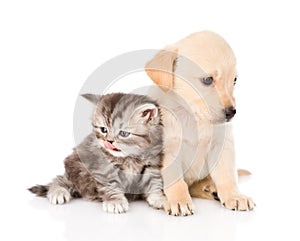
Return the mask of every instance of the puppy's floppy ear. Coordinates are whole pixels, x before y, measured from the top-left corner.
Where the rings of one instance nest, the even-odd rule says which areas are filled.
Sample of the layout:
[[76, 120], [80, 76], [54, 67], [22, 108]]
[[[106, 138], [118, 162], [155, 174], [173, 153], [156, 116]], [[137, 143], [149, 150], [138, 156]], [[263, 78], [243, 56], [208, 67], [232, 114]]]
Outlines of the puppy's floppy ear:
[[174, 73], [176, 62], [178, 49], [173, 46], [168, 46], [168, 47], [160, 51], [159, 53], [155, 55], [153, 59], [148, 62], [145, 67], [145, 69], [148, 75], [152, 80], [152, 81], [160, 87], [165, 90], [168, 90], [173, 88]]

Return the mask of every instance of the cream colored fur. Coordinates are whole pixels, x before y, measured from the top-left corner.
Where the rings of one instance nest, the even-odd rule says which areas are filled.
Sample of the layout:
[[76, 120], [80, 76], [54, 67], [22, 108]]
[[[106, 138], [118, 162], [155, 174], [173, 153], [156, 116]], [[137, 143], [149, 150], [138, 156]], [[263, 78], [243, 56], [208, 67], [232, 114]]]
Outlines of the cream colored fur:
[[[227, 208], [235, 210], [252, 210], [255, 205], [251, 198], [245, 196], [240, 193], [237, 184], [237, 172], [235, 164], [234, 145], [231, 123], [224, 123], [224, 108], [236, 105], [233, 94], [234, 86], [234, 80], [236, 76], [236, 61], [233, 51], [223, 38], [212, 32], [204, 31], [195, 33], [160, 51], [145, 67], [147, 74], [160, 88], [149, 93], [152, 97], [157, 99], [162, 107], [162, 112], [164, 128], [164, 154], [162, 175], [164, 180], [164, 190], [167, 197], [166, 211], [173, 215], [189, 215], [193, 213], [193, 205], [189, 191], [189, 187], [193, 186], [193, 193], [197, 193], [197, 183], [210, 175], [211, 179], [217, 190], [220, 201]], [[205, 86], [200, 80], [205, 77], [213, 77], [214, 81], [211, 86]], [[201, 184], [198, 191], [202, 191]]]

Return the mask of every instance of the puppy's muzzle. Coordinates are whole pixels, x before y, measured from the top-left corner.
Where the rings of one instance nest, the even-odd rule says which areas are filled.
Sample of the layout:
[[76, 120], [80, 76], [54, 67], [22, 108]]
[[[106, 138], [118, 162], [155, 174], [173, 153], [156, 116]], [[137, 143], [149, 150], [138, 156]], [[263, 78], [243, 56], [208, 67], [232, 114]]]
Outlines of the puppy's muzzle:
[[229, 121], [234, 117], [236, 113], [236, 109], [232, 106], [231, 107], [225, 108], [224, 111], [225, 117], [227, 122], [228, 121]]

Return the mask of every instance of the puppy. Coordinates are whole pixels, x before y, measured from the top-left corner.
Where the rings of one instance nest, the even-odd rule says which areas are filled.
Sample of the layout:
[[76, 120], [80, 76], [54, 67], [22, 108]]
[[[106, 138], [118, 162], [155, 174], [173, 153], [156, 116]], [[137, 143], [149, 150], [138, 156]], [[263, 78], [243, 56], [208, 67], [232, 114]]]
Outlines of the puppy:
[[[224, 39], [215, 33], [208, 31], [195, 33], [160, 51], [146, 64], [145, 69], [148, 75], [159, 88], [149, 93], [152, 97], [156, 98], [162, 107], [162, 111], [164, 130], [164, 153], [162, 174], [164, 182], [164, 189], [167, 199], [165, 210], [172, 215], [188, 215], [193, 214], [193, 205], [189, 189], [194, 196], [205, 197], [212, 199], [219, 199], [222, 205], [228, 209], [244, 211], [253, 209], [255, 205], [251, 198], [240, 193], [237, 183], [237, 171], [235, 166], [234, 145], [230, 121], [236, 113], [235, 104], [235, 99], [233, 95], [234, 88], [237, 77], [236, 68], [236, 61], [233, 51]], [[204, 190], [208, 185], [213, 191]], [[205, 192], [210, 192], [209, 196], [205, 196]]]

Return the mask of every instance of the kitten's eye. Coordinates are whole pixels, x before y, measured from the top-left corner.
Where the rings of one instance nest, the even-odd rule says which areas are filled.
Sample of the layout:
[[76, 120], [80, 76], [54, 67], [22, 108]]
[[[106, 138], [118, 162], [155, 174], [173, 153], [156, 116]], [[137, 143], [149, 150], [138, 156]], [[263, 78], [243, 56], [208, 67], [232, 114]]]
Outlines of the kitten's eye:
[[202, 83], [208, 86], [209, 84], [210, 86], [213, 82], [213, 77], [206, 77], [202, 78]]
[[234, 85], [236, 85], [237, 77], [235, 77], [234, 80]]
[[100, 131], [104, 134], [107, 133], [107, 128], [105, 127], [100, 127]]
[[130, 134], [130, 132], [122, 131], [122, 129], [119, 133], [120, 136], [124, 137], [128, 137]]

